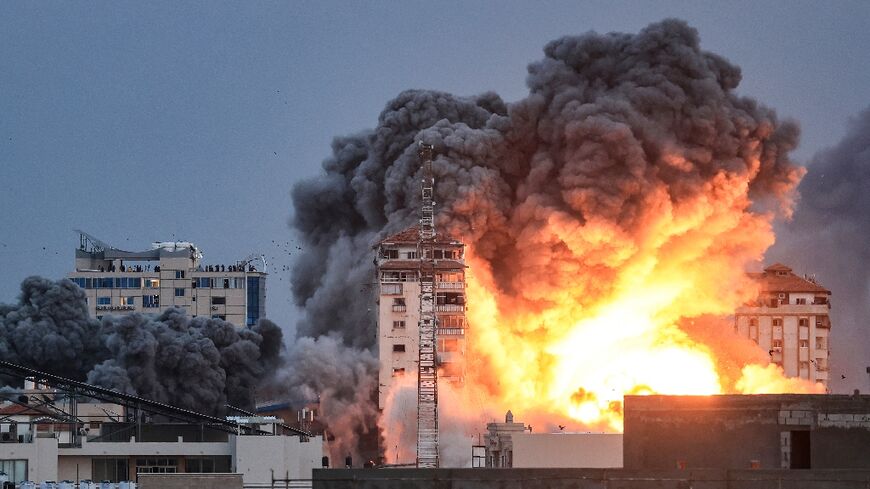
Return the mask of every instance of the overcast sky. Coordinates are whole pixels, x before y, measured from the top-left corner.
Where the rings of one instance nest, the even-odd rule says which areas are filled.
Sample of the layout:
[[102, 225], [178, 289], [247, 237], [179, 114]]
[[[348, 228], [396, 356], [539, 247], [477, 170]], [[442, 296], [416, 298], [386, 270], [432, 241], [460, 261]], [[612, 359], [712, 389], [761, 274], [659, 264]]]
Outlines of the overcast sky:
[[493, 89], [509, 102], [525, 95], [526, 64], [540, 57], [543, 44], [557, 37], [592, 30], [634, 32], [663, 17], [683, 18], [700, 31], [703, 47], [729, 59], [744, 69], [739, 93], [752, 96], [800, 123], [804, 136], [795, 157], [801, 162], [843, 137], [847, 120], [870, 102], [870, 2], [582, 2], [236, 2], [4, 2], [0, 3], [0, 222], [0, 302], [14, 301], [21, 280], [32, 273], [59, 279], [72, 270], [77, 238], [72, 230], [79, 227], [122, 249], [147, 249], [153, 240], [193, 240], [204, 252], [207, 263], [228, 263], [254, 252], [265, 253], [271, 263], [266, 315], [286, 327], [295, 321], [286, 267], [292, 265], [293, 237], [287, 223], [292, 212], [288, 190], [297, 179], [318, 173], [333, 137], [372, 127], [385, 103], [405, 88], [427, 88], [468, 95]]

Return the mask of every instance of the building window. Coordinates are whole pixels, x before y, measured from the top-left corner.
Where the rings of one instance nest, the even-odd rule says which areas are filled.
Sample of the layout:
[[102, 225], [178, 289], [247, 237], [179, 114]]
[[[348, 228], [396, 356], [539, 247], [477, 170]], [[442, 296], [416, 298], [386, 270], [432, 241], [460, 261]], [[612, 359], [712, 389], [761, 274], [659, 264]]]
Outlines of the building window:
[[134, 305], [134, 298], [133, 296], [129, 296], [127, 297], [122, 297], [122, 304], [127, 305]]
[[393, 298], [392, 305], [392, 311], [395, 312], [404, 312], [406, 311], [406, 307], [405, 300], [404, 298]]
[[808, 319], [806, 318], [800, 318], [798, 324], [802, 327], [807, 327], [808, 325]]
[[223, 281], [223, 288], [226, 289], [230, 288], [230, 281], [228, 278], [224, 278]]
[[807, 340], [799, 340], [799, 347], [802, 348], [808, 348], [809, 346], [809, 341]]
[[459, 343], [457, 339], [444, 339], [440, 341], [440, 351], [445, 352], [455, 352], [459, 351]]
[[806, 298], [797, 298], [794, 302], [798, 305], [805, 305], [807, 302]]
[[105, 297], [98, 297], [97, 300], [97, 305], [111, 305], [111, 297], [103, 296]]
[[212, 456], [210, 457], [189, 457], [185, 459], [185, 473], [229, 473], [231, 465], [230, 458], [229, 456]]
[[142, 308], [155, 308], [159, 307], [159, 295], [142, 295]]
[[159, 288], [160, 284], [160, 283], [159, 279], [145, 279], [145, 288]]
[[783, 340], [781, 339], [773, 339], [772, 342], [772, 347], [775, 348], [779, 348], [781, 349], [783, 345]]
[[177, 459], [171, 458], [150, 458], [146, 459], [136, 459], [136, 473], [177, 473], [178, 462]]
[[405, 352], [406, 350], [405, 345], [403, 344], [394, 344], [393, 347], [393, 352], [398, 352], [396, 353]]
[[782, 319], [780, 318], [774, 318], [772, 321], [773, 326], [782, 326]]
[[799, 368], [802, 370], [807, 370], [809, 367], [809, 362], [805, 361], [801, 361], [800, 363], [799, 361]]
[[185, 289], [183, 288], [175, 288], [175, 297], [183, 297], [185, 294]]
[[126, 481], [130, 480], [128, 473], [128, 460], [125, 458], [94, 458], [92, 461], [92, 476], [93, 480], [116, 482]]
[[392, 376], [394, 377], [401, 376], [405, 374], [405, 369], [403, 368], [393, 368], [392, 371]]
[[826, 349], [825, 337], [816, 337], [816, 347], [814, 347], [818, 350], [822, 350]]
[[214, 319], [226, 320], [226, 315], [212, 315], [211, 318]]
[[9, 480], [9, 482], [16, 483], [16, 484], [28, 479], [27, 474], [27, 459], [0, 459], [0, 473], [5, 473]]
[[175, 278], [178, 279], [184, 279], [185, 277], [185, 272], [182, 270], [176, 270], [175, 273]]
[[749, 326], [758, 326], [758, 319], [753, 317], [749, 319]]
[[381, 285], [382, 295], [401, 295], [403, 292], [403, 283], [386, 283]]
[[399, 257], [399, 253], [398, 249], [390, 249], [386, 248], [382, 250], [382, 258], [387, 259], [398, 259]]
[[417, 259], [418, 257], [418, 255], [416, 251], [411, 251], [407, 252], [407, 259], [412, 260]]
[[393, 321], [393, 329], [405, 329], [405, 322], [404, 320], [401, 320], [397, 321]]
[[261, 282], [259, 277], [247, 277], [247, 310], [246, 325], [251, 326], [255, 325], [258, 321], [260, 317]]
[[217, 297], [217, 296], [211, 298], [211, 304], [214, 305], [225, 305], [226, 303], [226, 297]]

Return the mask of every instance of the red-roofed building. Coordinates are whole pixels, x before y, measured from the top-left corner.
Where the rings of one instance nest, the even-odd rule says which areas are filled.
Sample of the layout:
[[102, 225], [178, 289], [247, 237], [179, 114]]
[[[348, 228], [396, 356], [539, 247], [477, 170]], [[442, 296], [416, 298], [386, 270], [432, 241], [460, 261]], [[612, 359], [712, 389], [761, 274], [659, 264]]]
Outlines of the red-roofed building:
[[830, 291], [816, 282], [812, 277], [797, 276], [787, 265], [776, 263], [765, 268], [763, 272], [748, 274], [759, 283], [759, 295], [756, 301], [738, 309], [735, 315], [735, 332], [757, 343], [770, 354], [772, 363], [780, 365], [788, 377], [798, 377], [822, 383], [827, 386], [829, 377], [829, 335], [831, 327], [830, 316]]
[[[420, 307], [420, 277], [422, 266], [418, 244], [420, 230], [416, 227], [412, 227], [388, 237], [375, 244], [378, 281], [378, 319], [380, 367], [379, 378], [379, 408], [384, 409], [386, 397], [396, 378], [402, 375], [416, 375], [418, 358]], [[466, 315], [464, 244], [456, 238], [436, 233], [433, 255], [434, 264], [435, 312], [437, 319], [437, 360], [441, 379], [461, 383], [464, 379], [464, 359], [466, 348]]]

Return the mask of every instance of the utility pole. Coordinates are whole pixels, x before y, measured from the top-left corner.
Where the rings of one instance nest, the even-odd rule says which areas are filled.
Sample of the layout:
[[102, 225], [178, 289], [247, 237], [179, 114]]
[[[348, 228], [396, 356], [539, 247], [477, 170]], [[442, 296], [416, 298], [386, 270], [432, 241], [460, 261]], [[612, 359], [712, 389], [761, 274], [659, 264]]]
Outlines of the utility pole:
[[419, 352], [418, 367], [417, 468], [435, 468], [439, 467], [438, 452], [438, 393], [436, 359], [436, 324], [434, 288], [435, 274], [434, 246], [436, 233], [434, 223], [434, 178], [432, 170], [433, 146], [420, 141], [418, 149], [418, 155], [422, 163], [421, 198], [421, 210], [418, 246], [418, 254], [420, 261]]

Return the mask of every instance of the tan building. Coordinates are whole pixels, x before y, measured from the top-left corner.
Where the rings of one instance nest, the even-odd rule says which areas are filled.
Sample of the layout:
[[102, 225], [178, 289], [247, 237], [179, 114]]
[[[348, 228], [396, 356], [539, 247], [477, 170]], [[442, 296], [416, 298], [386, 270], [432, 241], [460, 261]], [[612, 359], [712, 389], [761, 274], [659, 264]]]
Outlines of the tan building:
[[754, 302], [738, 309], [735, 315], [735, 332], [757, 343], [770, 354], [772, 362], [781, 366], [788, 377], [798, 377], [828, 385], [829, 373], [830, 296], [831, 292], [809, 277], [801, 277], [793, 273], [790, 267], [777, 263], [766, 268], [763, 272], [750, 274], [759, 284], [759, 298]]
[[[378, 280], [378, 320], [380, 368], [379, 377], [379, 407], [383, 409], [386, 394], [397, 376], [407, 374], [417, 376], [420, 306], [420, 282], [421, 264], [418, 248], [418, 228], [414, 227], [382, 240], [376, 247], [377, 252], [376, 261]], [[441, 378], [455, 382], [464, 382], [464, 369], [466, 318], [464, 244], [454, 238], [438, 235], [436, 239], [434, 251], [435, 273], [435, 309], [437, 320], [437, 358]]]
[[86, 292], [90, 314], [98, 318], [106, 314], [124, 314], [133, 312], [158, 313], [170, 307], [182, 307], [192, 316], [204, 316], [223, 319], [241, 327], [253, 325], [265, 315], [265, 266], [258, 256], [256, 260], [247, 259], [228, 265], [208, 265], [201, 263], [202, 255], [196, 246], [187, 242], [155, 242], [150, 250], [137, 252], [119, 250], [80, 231], [80, 247], [76, 250], [75, 271], [67, 276]]

